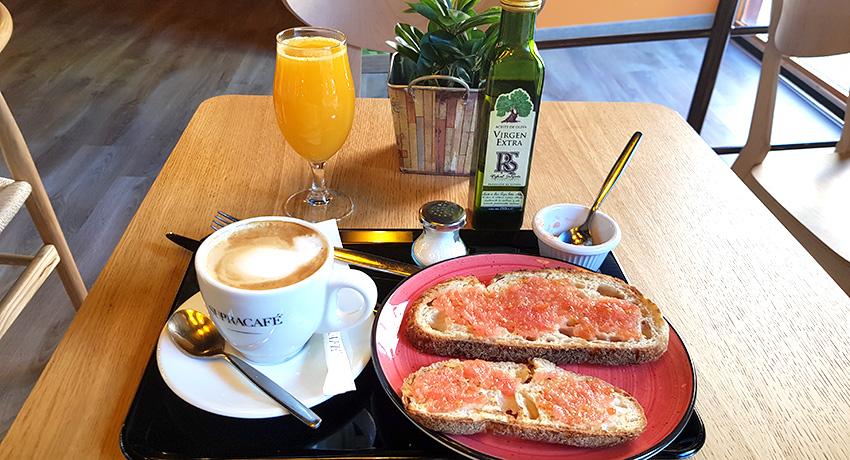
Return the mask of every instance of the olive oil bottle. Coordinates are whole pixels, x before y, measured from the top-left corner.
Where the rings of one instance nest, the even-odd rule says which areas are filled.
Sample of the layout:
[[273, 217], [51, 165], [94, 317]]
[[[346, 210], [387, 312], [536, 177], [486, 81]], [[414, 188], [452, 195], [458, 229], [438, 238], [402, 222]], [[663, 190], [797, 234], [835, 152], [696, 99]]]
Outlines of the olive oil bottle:
[[499, 38], [495, 50], [494, 59], [488, 75], [483, 106], [478, 120], [477, 167], [471, 190], [472, 226], [477, 229], [490, 230], [518, 230], [522, 225], [527, 194], [530, 167], [544, 78], [544, 65], [534, 41], [536, 15], [541, 5], [541, 0], [501, 0], [502, 12]]

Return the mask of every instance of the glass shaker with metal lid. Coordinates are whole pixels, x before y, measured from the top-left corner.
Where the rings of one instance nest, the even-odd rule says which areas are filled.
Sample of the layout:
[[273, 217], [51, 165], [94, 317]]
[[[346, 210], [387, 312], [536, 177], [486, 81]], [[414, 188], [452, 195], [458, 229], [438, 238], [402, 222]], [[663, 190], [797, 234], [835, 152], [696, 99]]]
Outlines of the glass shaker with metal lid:
[[412, 249], [412, 256], [415, 263], [420, 266], [427, 266], [443, 260], [466, 255], [468, 250], [460, 237], [459, 230], [466, 224], [466, 214], [464, 208], [455, 203], [448, 201], [433, 201], [423, 205], [419, 211], [419, 217], [424, 229], [423, 233], [414, 241]]

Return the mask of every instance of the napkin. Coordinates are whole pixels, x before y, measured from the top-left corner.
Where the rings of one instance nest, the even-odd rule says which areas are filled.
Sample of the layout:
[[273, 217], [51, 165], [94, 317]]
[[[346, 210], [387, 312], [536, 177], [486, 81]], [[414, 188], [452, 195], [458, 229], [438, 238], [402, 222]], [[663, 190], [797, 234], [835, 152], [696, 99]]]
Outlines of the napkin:
[[[327, 372], [322, 390], [325, 395], [332, 396], [356, 390], [354, 379], [351, 372], [351, 364], [344, 345], [341, 332], [323, 333], [324, 354], [327, 368]], [[315, 224], [333, 246], [342, 247], [341, 239], [336, 220], [329, 220]], [[340, 296], [340, 308], [344, 311], [353, 311], [359, 308], [359, 303], [351, 304], [346, 302], [347, 296]], [[334, 260], [335, 270], [349, 270], [348, 264]]]

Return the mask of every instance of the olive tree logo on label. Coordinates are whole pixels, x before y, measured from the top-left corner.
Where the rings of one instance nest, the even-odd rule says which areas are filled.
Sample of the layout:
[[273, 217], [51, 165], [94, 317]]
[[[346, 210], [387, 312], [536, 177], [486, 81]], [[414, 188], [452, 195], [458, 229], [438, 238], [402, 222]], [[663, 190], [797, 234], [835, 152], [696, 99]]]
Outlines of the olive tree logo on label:
[[531, 98], [527, 92], [520, 87], [508, 93], [503, 94], [498, 97], [495, 105], [495, 109], [498, 117], [508, 116], [500, 122], [504, 123], [515, 123], [519, 121], [517, 117], [528, 117], [532, 112], [534, 108]]

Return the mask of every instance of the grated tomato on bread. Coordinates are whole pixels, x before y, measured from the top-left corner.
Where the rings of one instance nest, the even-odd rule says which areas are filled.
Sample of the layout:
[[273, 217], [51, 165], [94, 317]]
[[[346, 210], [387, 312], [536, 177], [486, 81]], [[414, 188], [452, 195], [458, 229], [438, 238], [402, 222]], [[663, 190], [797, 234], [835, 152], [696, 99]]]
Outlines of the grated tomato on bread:
[[402, 399], [406, 410], [413, 419], [427, 428], [451, 434], [470, 435], [486, 431], [537, 441], [584, 447], [598, 447], [614, 445], [636, 438], [644, 431], [646, 424], [644, 410], [636, 400], [623, 390], [595, 377], [585, 376], [564, 370], [545, 360], [535, 359], [526, 364], [451, 359], [424, 367], [406, 377], [402, 387]]
[[444, 356], [525, 362], [533, 358], [542, 358], [558, 363], [632, 364], [656, 360], [667, 350], [669, 328], [658, 307], [633, 287], [615, 278], [578, 269], [558, 268], [552, 269], [514, 271], [496, 276], [488, 286], [472, 276], [456, 278], [440, 283], [427, 291], [412, 304], [405, 334], [415, 347], [425, 352]]

